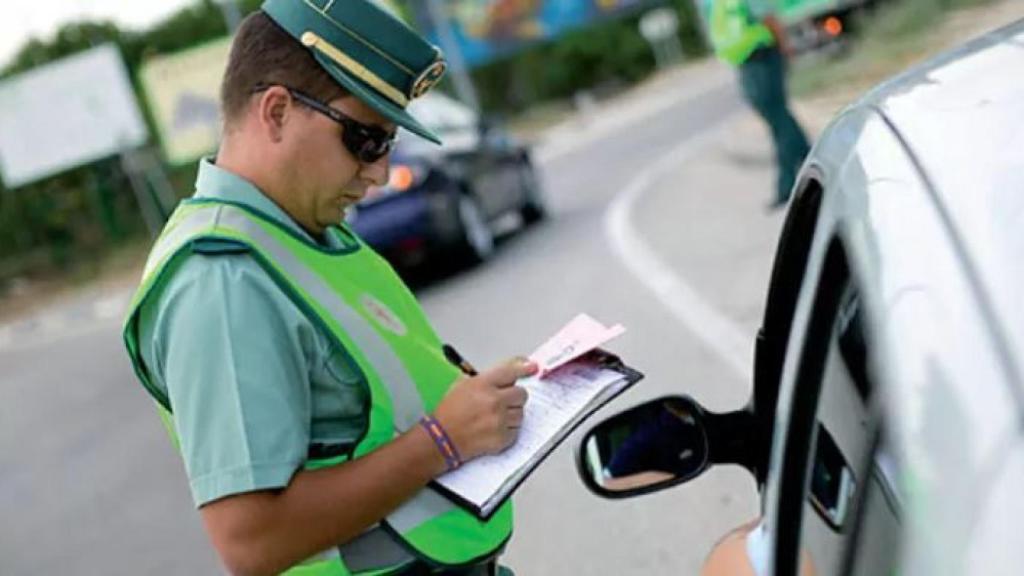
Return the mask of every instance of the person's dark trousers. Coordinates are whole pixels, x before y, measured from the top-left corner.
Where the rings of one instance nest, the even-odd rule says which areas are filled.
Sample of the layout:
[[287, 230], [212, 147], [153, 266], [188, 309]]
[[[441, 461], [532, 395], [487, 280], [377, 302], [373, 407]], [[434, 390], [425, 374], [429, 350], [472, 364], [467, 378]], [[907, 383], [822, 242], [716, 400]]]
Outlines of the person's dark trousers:
[[781, 204], [788, 200], [798, 172], [810, 149], [807, 137], [788, 108], [785, 81], [786, 72], [784, 58], [776, 47], [759, 48], [739, 68], [742, 90], [746, 99], [770, 127], [774, 142], [778, 175], [775, 203]]

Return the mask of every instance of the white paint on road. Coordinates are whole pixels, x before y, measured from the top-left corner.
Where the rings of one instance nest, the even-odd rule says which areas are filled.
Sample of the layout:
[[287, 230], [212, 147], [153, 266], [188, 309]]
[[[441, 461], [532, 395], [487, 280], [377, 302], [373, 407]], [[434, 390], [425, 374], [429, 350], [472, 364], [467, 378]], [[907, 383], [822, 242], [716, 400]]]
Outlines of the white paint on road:
[[689, 281], [660, 258], [635, 230], [632, 224], [632, 214], [638, 201], [672, 170], [677, 168], [720, 136], [731, 119], [737, 114], [738, 110], [724, 117], [717, 126], [687, 140], [641, 170], [639, 176], [632, 180], [623, 193], [617, 196], [605, 214], [605, 232], [617, 255], [640, 282], [650, 289], [667, 309], [700, 340], [719, 356], [735, 375], [745, 382], [752, 382], [753, 340], [742, 327], [700, 294]]

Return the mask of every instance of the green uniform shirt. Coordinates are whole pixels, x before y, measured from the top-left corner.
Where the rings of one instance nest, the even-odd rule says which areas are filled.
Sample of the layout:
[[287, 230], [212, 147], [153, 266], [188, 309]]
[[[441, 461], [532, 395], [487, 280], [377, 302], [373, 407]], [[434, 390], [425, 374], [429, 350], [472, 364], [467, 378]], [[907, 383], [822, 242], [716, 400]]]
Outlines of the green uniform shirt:
[[[211, 243], [196, 248], [158, 293], [154, 293], [140, 313], [141, 354], [151, 373], [153, 384], [168, 394], [195, 505], [199, 506], [230, 495], [257, 490], [284, 488], [307, 458], [312, 444], [336, 449], [356, 443], [366, 423], [368, 395], [356, 368], [336, 343], [313, 324], [249, 254], [233, 252], [231, 246]], [[195, 198], [212, 198], [247, 205], [310, 238], [287, 214], [249, 182], [204, 160], [200, 163]], [[326, 242], [336, 248], [340, 240], [329, 234]]]

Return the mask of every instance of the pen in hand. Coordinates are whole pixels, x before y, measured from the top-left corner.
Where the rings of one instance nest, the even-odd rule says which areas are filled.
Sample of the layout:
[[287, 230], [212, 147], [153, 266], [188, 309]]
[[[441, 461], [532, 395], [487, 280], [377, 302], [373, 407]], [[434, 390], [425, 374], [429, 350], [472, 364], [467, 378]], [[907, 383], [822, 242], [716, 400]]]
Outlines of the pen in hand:
[[478, 376], [478, 371], [456, 351], [455, 348], [448, 344], [443, 344], [442, 350], [447, 360], [459, 368], [466, 376]]

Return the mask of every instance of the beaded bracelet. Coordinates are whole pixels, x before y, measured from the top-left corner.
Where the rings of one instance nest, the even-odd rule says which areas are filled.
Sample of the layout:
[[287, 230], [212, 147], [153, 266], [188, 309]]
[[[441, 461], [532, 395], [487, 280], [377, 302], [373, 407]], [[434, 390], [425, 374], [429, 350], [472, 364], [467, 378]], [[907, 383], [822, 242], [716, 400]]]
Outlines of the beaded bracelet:
[[462, 460], [454, 444], [444, 429], [436, 419], [428, 415], [426, 415], [421, 418], [419, 423], [427, 432], [444, 458], [446, 464], [449, 471], [456, 469], [462, 465]]

